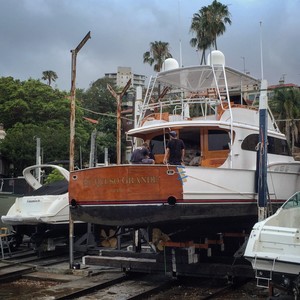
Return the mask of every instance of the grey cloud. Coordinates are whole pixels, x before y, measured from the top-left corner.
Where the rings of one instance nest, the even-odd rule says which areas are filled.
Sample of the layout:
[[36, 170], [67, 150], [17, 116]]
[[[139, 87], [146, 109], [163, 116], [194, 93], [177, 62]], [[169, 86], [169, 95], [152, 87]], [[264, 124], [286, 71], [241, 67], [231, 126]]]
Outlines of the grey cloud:
[[[91, 31], [91, 38], [77, 56], [77, 87], [88, 88], [90, 83], [110, 72], [115, 72], [118, 66], [130, 66], [135, 73], [151, 76], [152, 67], [143, 63], [142, 54], [149, 49], [149, 43], [156, 40], [169, 42], [173, 56], [179, 60], [179, 39], [181, 41], [183, 65], [199, 64], [199, 58], [195, 49], [190, 47], [189, 42], [192, 36], [189, 32], [192, 17], [202, 6], [210, 4], [211, 0], [202, 1], [194, 0], [185, 1], [179, 0], [148, 1], [144, 0], [75, 0], [0, 0], [0, 76], [12, 76], [17, 79], [40, 78], [44, 70], [53, 70], [58, 74], [57, 87], [66, 90], [70, 90], [71, 62], [70, 50], [75, 48], [88, 31]], [[270, 84], [277, 83], [282, 74], [286, 74], [286, 81], [300, 84], [298, 28], [300, 24], [298, 16], [299, 0], [288, 0], [233, 0], [228, 4], [232, 17], [232, 25], [228, 27], [224, 35], [218, 39], [218, 48], [225, 53], [227, 65], [243, 71], [243, 61], [241, 57], [245, 57], [245, 69], [260, 78], [260, 29], [259, 22], [262, 20], [264, 60], [264, 74]]]

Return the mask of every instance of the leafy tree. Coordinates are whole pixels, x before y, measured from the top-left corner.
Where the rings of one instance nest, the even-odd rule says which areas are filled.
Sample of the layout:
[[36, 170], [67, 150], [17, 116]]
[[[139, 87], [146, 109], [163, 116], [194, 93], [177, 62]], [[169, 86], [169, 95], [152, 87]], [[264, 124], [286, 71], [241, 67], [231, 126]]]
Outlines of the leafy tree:
[[189, 41], [191, 46], [203, 51], [200, 64], [206, 63], [205, 58], [205, 52], [209, 47], [214, 46], [217, 50], [217, 37], [223, 34], [226, 30], [226, 24], [231, 25], [230, 12], [229, 14], [228, 6], [221, 3], [216, 0], [214, 0], [211, 5], [206, 6], [201, 8], [198, 13], [193, 14], [192, 24], [189, 30], [197, 35]]
[[116, 108], [116, 101], [107, 89], [107, 84], [112, 85], [112, 80], [104, 77], [97, 80], [91, 84], [89, 88], [85, 91], [79, 90], [77, 93], [77, 99], [79, 99], [83, 108], [86, 109], [85, 116], [96, 119], [101, 116], [87, 110], [90, 110], [99, 113], [109, 113], [114, 112], [115, 114]]
[[[116, 123], [116, 101], [107, 88], [107, 84], [112, 85], [112, 80], [107, 78], [100, 78], [91, 84], [90, 88], [85, 91], [81, 90], [77, 92], [77, 97], [84, 113], [84, 116], [98, 121], [97, 125], [88, 124], [89, 128], [89, 132], [90, 136], [94, 128], [96, 128], [98, 133], [96, 138], [97, 150], [97, 158], [99, 162], [103, 162], [104, 150], [107, 146], [109, 150], [109, 156], [110, 162], [116, 162], [116, 130], [117, 132]], [[89, 123], [86, 120], [85, 123]], [[86, 163], [87, 159], [85, 159]]]
[[46, 177], [45, 183], [48, 184], [53, 182], [60, 181], [65, 179], [63, 175], [56, 169], [54, 169], [49, 175], [48, 173], [47, 179]]
[[[15, 168], [15, 175], [21, 175], [24, 168], [35, 163], [36, 149], [36, 144], [35, 137], [40, 137], [43, 156], [43, 162], [69, 159], [69, 141], [70, 131], [69, 127], [70, 113], [70, 103], [66, 93], [52, 88], [45, 84], [37, 80], [30, 80], [22, 82], [11, 77], [2, 77], [0, 80], [0, 123], [3, 123], [5, 129], [7, 134], [5, 139], [0, 144], [0, 152], [8, 161], [14, 164]], [[77, 114], [75, 143], [78, 147], [75, 153], [75, 159], [79, 159], [79, 145], [85, 150], [89, 139], [89, 128], [82, 118], [83, 114], [82, 110], [79, 105], [75, 113]]]
[[96, 142], [97, 140], [97, 150], [98, 148], [97, 155], [99, 163], [104, 161], [104, 156], [105, 148], [108, 148], [109, 161], [112, 163], [117, 161], [116, 146], [116, 135], [117, 129], [116, 118], [106, 116], [102, 116], [99, 120], [100, 121], [98, 126], [97, 127], [98, 132]]
[[[67, 93], [54, 89], [38, 80], [30, 79], [26, 81], [15, 80], [11, 77], [1, 77], [0, 82], [0, 123], [3, 123], [6, 134], [5, 140], [0, 141], [0, 153], [10, 163], [14, 164], [14, 174], [17, 176], [21, 175], [24, 168], [36, 163], [36, 137], [41, 138], [42, 158], [43, 163], [69, 159], [70, 117], [70, 101]], [[92, 131], [97, 128], [98, 161], [103, 161], [104, 150], [106, 146], [109, 150], [109, 157], [111, 162], [116, 162], [116, 102], [107, 89], [107, 84], [112, 82], [106, 78], [101, 78], [94, 82], [87, 91], [77, 89], [76, 108], [75, 141], [75, 165], [81, 166], [80, 158], [84, 164], [89, 161], [90, 139]], [[98, 125], [89, 123], [84, 117], [100, 120]]]
[[31, 123], [43, 123], [47, 120], [51, 119], [55, 120], [59, 119], [63, 120], [65, 124], [69, 123], [67, 116], [69, 116], [69, 101], [66, 93], [52, 88], [37, 80], [30, 79], [27, 81], [21, 82], [10, 77], [6, 78], [2, 77], [0, 80], [0, 120], [3, 124], [5, 129], [8, 129], [18, 122], [26, 124]]
[[49, 70], [47, 71], [45, 71], [41, 74], [43, 74], [42, 79], [43, 80], [47, 81], [49, 86], [51, 86], [52, 81], [55, 82], [58, 77], [56, 73], [56, 72]]
[[150, 64], [151, 67], [154, 63], [154, 71], [159, 72], [161, 71], [162, 65], [165, 59], [173, 57], [169, 51], [169, 43], [160, 41], [150, 42], [150, 50], [144, 53], [143, 56], [143, 62], [146, 63]]

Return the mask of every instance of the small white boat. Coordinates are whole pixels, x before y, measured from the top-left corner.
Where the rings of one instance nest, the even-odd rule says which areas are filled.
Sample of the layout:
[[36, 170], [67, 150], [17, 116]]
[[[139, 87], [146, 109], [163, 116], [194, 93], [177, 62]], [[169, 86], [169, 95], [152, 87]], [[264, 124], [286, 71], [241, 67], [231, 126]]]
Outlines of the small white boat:
[[[51, 237], [65, 235], [67, 236], [69, 220], [68, 188], [69, 176], [69, 171], [60, 166], [54, 165], [44, 164], [42, 165], [36, 165], [28, 167], [23, 170], [23, 174], [26, 181], [33, 189], [32, 193], [16, 198], [14, 203], [10, 208], [7, 213], [0, 218], [5, 225], [10, 225], [16, 233], [16, 244], [20, 244], [24, 235], [31, 237], [37, 245], [46, 237]], [[42, 184], [35, 174], [37, 171], [41, 173], [50, 174], [53, 170], [57, 170], [61, 174], [64, 179], [47, 184]]]
[[270, 283], [275, 284], [292, 291], [298, 291], [299, 297], [300, 277], [300, 192], [297, 192], [291, 197], [279, 208], [275, 214], [264, 220], [255, 224], [251, 232], [244, 255], [252, 264], [257, 280], [257, 285], [268, 287]]
[[[49, 224], [66, 223], [69, 221], [68, 205], [68, 191], [69, 171], [57, 165], [36, 165], [25, 168], [23, 172], [24, 177], [28, 184], [33, 188], [33, 192], [29, 195], [26, 195], [22, 197], [18, 197], [6, 215], [1, 218], [3, 223], [10, 225], [17, 225], [22, 224], [35, 225], [41, 223], [51, 223]], [[42, 184], [34, 176], [33, 171], [40, 169], [44, 169], [49, 168], [58, 170], [61, 175], [63, 176], [64, 180], [56, 181], [50, 184]]]

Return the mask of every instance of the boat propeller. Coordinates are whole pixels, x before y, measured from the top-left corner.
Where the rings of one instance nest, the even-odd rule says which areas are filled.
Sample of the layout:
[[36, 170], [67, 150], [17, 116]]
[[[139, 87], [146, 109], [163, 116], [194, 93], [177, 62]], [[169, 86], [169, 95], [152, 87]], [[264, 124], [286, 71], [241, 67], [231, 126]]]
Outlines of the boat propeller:
[[166, 234], [162, 232], [159, 228], [153, 228], [152, 233], [152, 242], [154, 246], [155, 246], [157, 250], [162, 251], [163, 251], [164, 246], [163, 243], [169, 241], [170, 241], [170, 237]]
[[107, 235], [107, 231], [103, 229], [101, 229], [100, 236], [100, 242], [101, 246], [108, 248], [116, 248], [117, 245], [116, 230], [112, 229], [109, 229]]

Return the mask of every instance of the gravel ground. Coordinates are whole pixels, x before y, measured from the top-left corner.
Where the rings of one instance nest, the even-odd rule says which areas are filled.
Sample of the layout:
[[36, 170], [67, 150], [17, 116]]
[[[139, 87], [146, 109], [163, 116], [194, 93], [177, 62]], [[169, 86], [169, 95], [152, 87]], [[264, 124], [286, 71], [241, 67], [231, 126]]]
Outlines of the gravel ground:
[[[176, 286], [168, 291], [163, 291], [156, 295], [152, 295], [149, 299], [154, 300], [162, 300], [168, 299], [172, 300], [187, 299], [201, 299], [201, 297], [206, 297], [213, 294], [216, 290], [223, 286], [221, 282], [211, 282], [205, 287], [200, 283], [198, 287], [196, 282], [193, 282], [188, 285], [184, 284]], [[257, 288], [255, 280], [247, 283], [235, 290], [223, 291], [217, 296], [212, 299], [216, 300], [247, 299], [267, 299], [268, 295], [268, 290], [264, 288]]]
[[23, 299], [23, 295], [27, 295], [40, 290], [59, 284], [58, 282], [49, 281], [33, 280], [24, 279], [20, 279], [12, 282], [6, 283], [1, 283], [0, 286], [0, 299], [4, 299], [8, 300], [12, 299], [15, 300], [19, 300]]
[[[183, 300], [187, 299], [191, 300], [209, 296], [224, 286], [225, 282], [212, 280], [208, 281], [201, 279], [190, 278], [187, 280], [179, 280], [174, 283], [174, 287], [168, 290], [162, 291], [156, 294], [150, 296], [146, 299], [157, 300]], [[60, 284], [59, 282], [36, 280], [21, 279], [10, 283], [4, 283], [0, 284], [0, 299], [15, 300], [21, 300], [23, 295], [27, 295], [36, 291]], [[258, 299], [268, 299], [268, 289], [264, 288], [260, 288], [256, 286], [256, 281], [253, 280], [239, 287], [235, 290], [221, 291], [218, 295], [213, 297], [214, 300], [230, 300], [237, 299], [241, 300]], [[120, 295], [115, 299], [124, 299], [122, 298], [118, 298]]]

